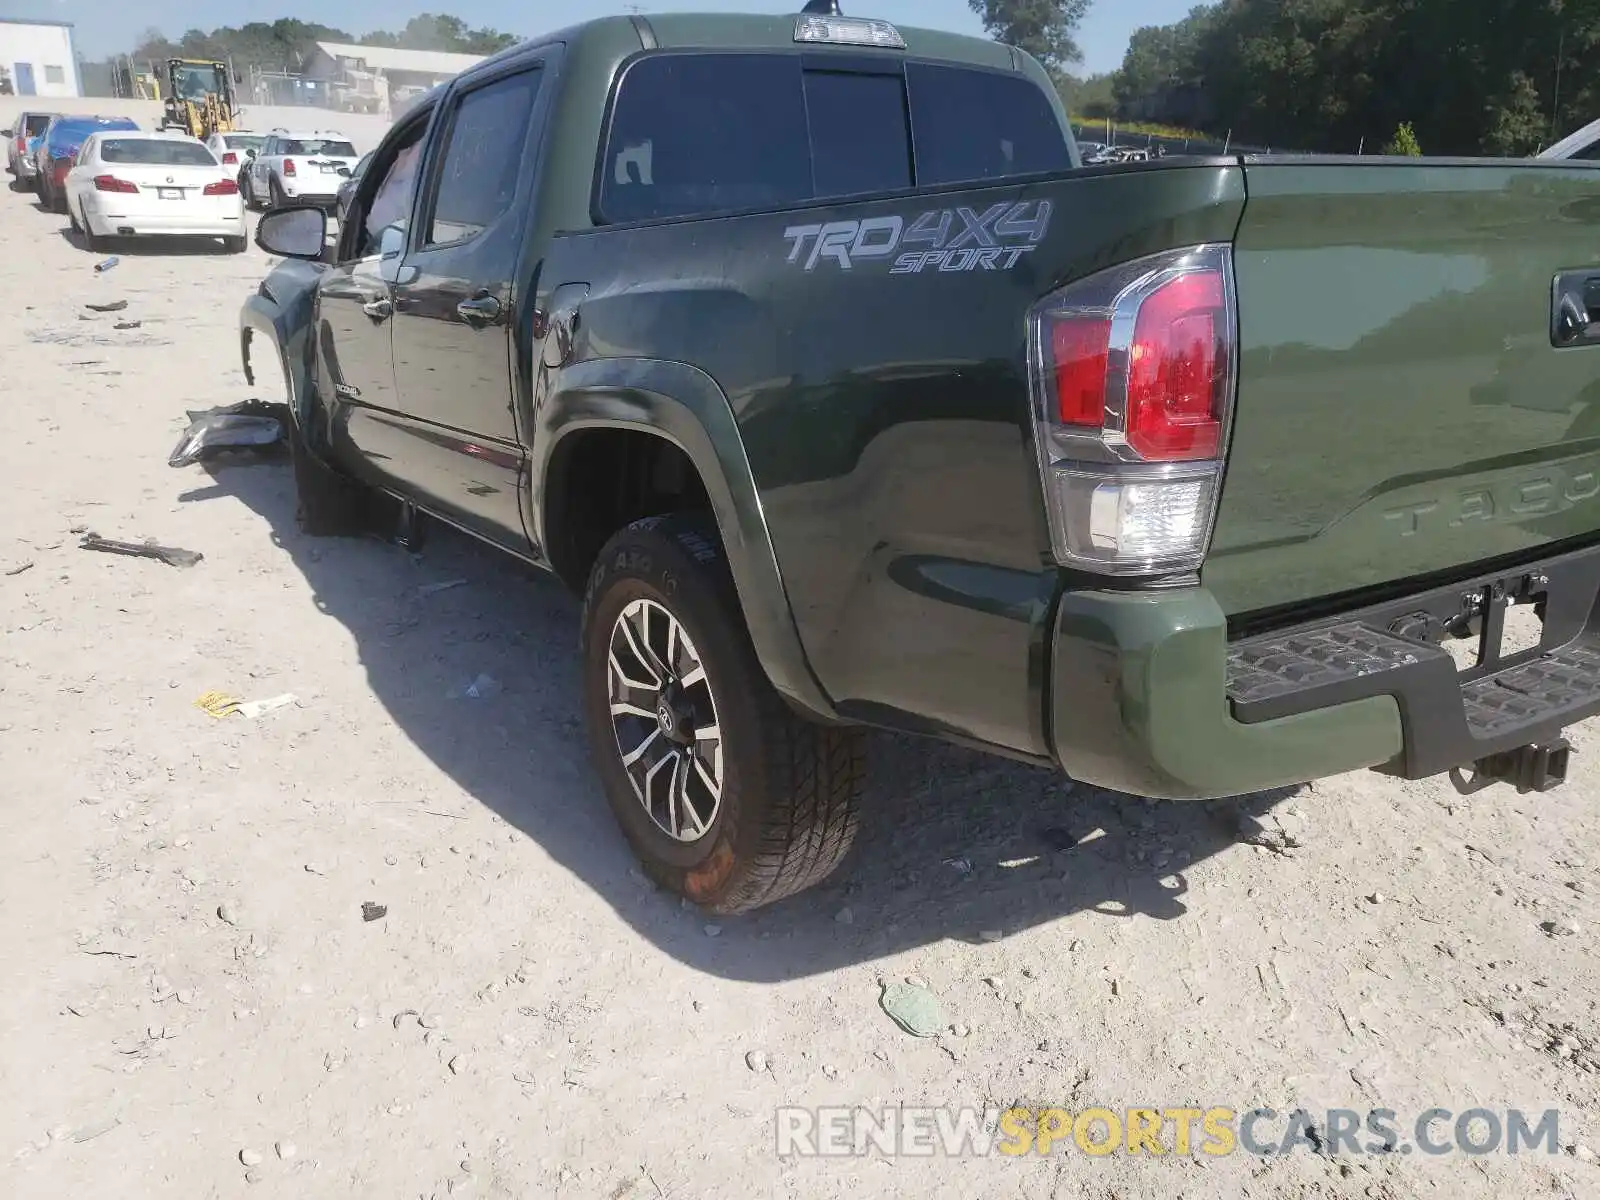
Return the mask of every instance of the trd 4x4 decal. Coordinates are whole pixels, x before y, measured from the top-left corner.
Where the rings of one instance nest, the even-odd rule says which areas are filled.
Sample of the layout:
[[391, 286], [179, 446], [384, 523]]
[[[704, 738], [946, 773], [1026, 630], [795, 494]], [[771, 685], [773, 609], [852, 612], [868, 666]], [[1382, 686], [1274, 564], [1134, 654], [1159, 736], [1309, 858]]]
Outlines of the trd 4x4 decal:
[[909, 223], [897, 215], [787, 227], [783, 235], [791, 244], [787, 262], [803, 262], [803, 270], [812, 272], [823, 259], [834, 261], [842, 270], [852, 270], [858, 260], [876, 261], [894, 258], [889, 274], [921, 273], [926, 270], [957, 272], [1011, 269], [1045, 237], [1052, 211], [1050, 200], [999, 203], [980, 213], [966, 207], [926, 211]]

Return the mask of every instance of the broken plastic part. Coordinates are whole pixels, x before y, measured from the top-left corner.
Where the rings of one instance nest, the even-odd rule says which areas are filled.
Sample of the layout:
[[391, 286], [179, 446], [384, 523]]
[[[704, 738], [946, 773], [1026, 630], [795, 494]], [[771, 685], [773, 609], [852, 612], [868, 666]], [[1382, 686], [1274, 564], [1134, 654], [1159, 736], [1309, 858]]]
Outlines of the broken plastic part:
[[252, 449], [260, 451], [275, 450], [287, 446], [286, 424], [289, 414], [287, 404], [268, 403], [253, 399], [229, 406], [186, 413], [191, 422], [169, 458], [168, 466], [185, 467], [224, 450]]

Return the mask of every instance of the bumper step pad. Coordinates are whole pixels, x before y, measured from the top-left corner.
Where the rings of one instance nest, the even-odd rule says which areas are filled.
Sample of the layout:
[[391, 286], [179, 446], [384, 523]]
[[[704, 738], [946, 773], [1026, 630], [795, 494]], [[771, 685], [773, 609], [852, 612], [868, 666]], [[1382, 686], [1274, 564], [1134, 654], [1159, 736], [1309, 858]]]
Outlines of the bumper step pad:
[[1525, 664], [1473, 682], [1462, 689], [1467, 721], [1475, 738], [1490, 738], [1538, 721], [1553, 713], [1580, 711], [1600, 701], [1600, 647], [1587, 638]]
[[1306, 693], [1352, 684], [1372, 675], [1417, 664], [1430, 657], [1448, 657], [1443, 650], [1399, 638], [1363, 625], [1353, 623], [1317, 630], [1290, 633], [1280, 637], [1241, 643], [1230, 648], [1227, 675], [1227, 692], [1236, 705], [1264, 705], [1294, 697], [1294, 711], [1322, 705], [1306, 705]]

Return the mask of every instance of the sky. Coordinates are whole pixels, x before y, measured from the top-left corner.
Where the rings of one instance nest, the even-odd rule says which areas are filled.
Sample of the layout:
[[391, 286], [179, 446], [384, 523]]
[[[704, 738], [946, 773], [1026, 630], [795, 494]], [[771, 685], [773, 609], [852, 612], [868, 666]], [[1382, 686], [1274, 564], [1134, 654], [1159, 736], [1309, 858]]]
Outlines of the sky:
[[[489, 26], [525, 36], [629, 8], [620, 0], [413, 0], [414, 9], [379, 0], [210, 0], [199, 4], [177, 0], [9, 0], [4, 6], [5, 15], [73, 22], [79, 55], [92, 60], [131, 49], [142, 31], [152, 26], [173, 37], [194, 26], [238, 25], [287, 17], [315, 20], [359, 35], [373, 29], [399, 29], [414, 12], [432, 11], [456, 14], [473, 27]], [[1095, 0], [1080, 33], [1087, 72], [1104, 72], [1119, 67], [1131, 31], [1145, 25], [1170, 23], [1182, 18], [1197, 0]], [[847, 15], [872, 16], [906, 24], [977, 34], [982, 31], [966, 0], [840, 0]], [[638, 0], [640, 11], [697, 11], [792, 12], [801, 7], [800, 0]]]

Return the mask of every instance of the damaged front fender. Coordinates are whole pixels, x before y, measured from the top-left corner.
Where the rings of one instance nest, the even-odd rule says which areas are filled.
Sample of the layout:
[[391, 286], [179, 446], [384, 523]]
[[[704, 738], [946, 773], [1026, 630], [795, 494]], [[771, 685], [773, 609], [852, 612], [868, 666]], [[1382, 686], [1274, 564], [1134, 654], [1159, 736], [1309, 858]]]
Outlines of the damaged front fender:
[[313, 336], [316, 288], [324, 267], [321, 263], [286, 260], [274, 267], [240, 309], [240, 328], [242, 368], [247, 382], [256, 387], [263, 371], [276, 370], [282, 375], [285, 402], [296, 424], [303, 430], [313, 429], [316, 404], [314, 362], [315, 340]]

